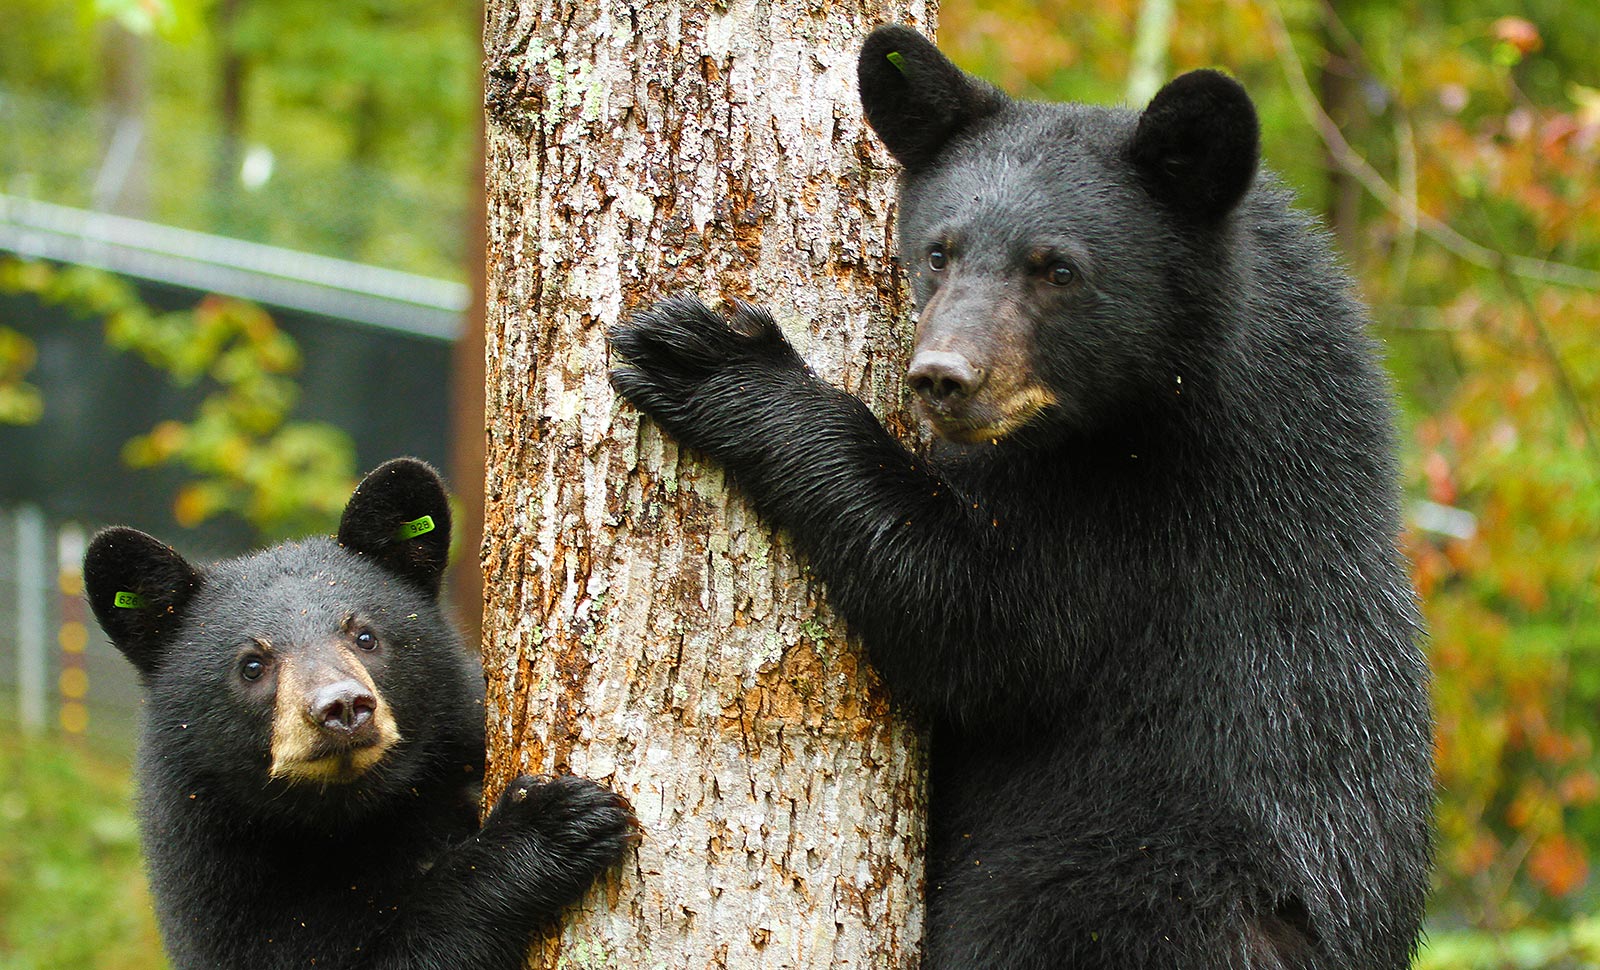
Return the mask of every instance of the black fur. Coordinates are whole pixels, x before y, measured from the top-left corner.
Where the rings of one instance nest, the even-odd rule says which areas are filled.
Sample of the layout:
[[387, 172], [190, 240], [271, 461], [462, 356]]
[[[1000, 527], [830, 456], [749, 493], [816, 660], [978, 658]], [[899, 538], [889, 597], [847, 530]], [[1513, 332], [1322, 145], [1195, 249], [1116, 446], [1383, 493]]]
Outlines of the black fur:
[[[106, 529], [91, 541], [84, 568], [89, 599], [107, 632], [139, 669], [147, 691], [137, 771], [142, 835], [164, 941], [175, 970], [266, 970], [313, 967], [352, 970], [520, 969], [532, 930], [551, 921], [622, 855], [635, 830], [620, 797], [582, 778], [519, 779], [506, 790], [481, 828], [476, 819], [484, 756], [483, 674], [443, 614], [437, 592], [450, 530], [443, 489], [432, 469], [411, 459], [385, 464], [362, 483], [346, 510], [339, 540], [310, 538], [196, 570], [164, 544], [127, 528]], [[344, 785], [269, 778], [275, 698], [240, 680], [240, 654], [263, 640], [283, 662], [345, 636], [350, 616], [359, 616], [377, 644], [354, 651], [396, 720], [401, 740], [363, 775]], [[395, 530], [427, 513], [436, 527], [410, 540], [424, 548], [405, 552]], [[114, 605], [117, 591], [134, 590], [146, 599], [139, 609]]]
[[1196, 70], [1177, 78], [1160, 90], [1141, 116], [1128, 150], [1131, 163], [1144, 174], [1149, 191], [1173, 210], [1203, 221], [1213, 221], [1232, 211], [1253, 182], [1259, 154], [1259, 124], [1252, 104], [1241, 84], [1213, 70]]
[[[87, 598], [102, 628], [134, 666], [147, 685], [166, 640], [174, 634], [188, 601], [200, 584], [200, 574], [170, 547], [143, 533], [127, 527], [111, 527], [100, 532], [85, 554], [84, 575], [100, 578], [87, 590]], [[116, 605], [118, 595], [140, 597], [143, 608]]]
[[953, 66], [930, 65], [927, 43], [891, 27], [867, 40], [861, 73], [869, 120], [908, 165], [901, 189], [900, 242], [921, 312], [918, 348], [954, 333], [994, 368], [1047, 393], [1048, 405], [993, 442], [939, 443], [926, 458], [907, 452], [857, 400], [813, 377], [764, 311], [738, 304], [726, 318], [687, 296], [666, 300], [613, 330], [615, 388], [680, 440], [719, 461], [765, 516], [790, 530], [895, 694], [934, 720], [927, 965], [933, 968], [1401, 968], [1416, 948], [1430, 863], [1431, 726], [1414, 599], [1396, 543], [1399, 524], [1392, 405], [1361, 310], [1322, 235], [1256, 165], [1254, 109], [1220, 74], [1178, 79], [1145, 111], [1007, 101], [951, 130], [940, 113], [901, 108], [905, 87], [878, 63], [889, 45], [945, 91]]
[[[369, 558], [388, 571], [408, 579], [437, 595], [448, 562], [451, 520], [448, 499], [440, 480], [430, 467], [411, 459], [394, 459], [374, 469], [358, 487], [342, 515], [337, 541], [346, 549]], [[397, 523], [418, 522], [417, 534], [397, 530]]]
[[865, 42], [858, 64], [858, 78], [865, 114], [892, 155], [910, 170], [932, 162], [946, 142], [969, 125], [1001, 108], [1004, 99], [989, 85], [960, 71], [921, 34], [907, 27], [892, 25], [877, 29]]

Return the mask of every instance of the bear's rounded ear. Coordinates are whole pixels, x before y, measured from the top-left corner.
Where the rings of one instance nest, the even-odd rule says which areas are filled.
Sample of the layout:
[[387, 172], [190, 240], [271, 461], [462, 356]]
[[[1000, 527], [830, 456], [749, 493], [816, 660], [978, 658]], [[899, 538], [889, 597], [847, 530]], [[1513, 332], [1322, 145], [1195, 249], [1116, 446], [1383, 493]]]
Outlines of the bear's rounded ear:
[[996, 89], [962, 72], [918, 31], [902, 25], [885, 25], [874, 30], [865, 41], [858, 62], [859, 91], [866, 119], [893, 156], [906, 168], [913, 170], [930, 163], [951, 138], [973, 121], [997, 111], [1006, 99]]
[[110, 527], [95, 534], [86, 550], [83, 568], [86, 595], [99, 623], [115, 645], [147, 680], [151, 675], [168, 640], [181, 622], [184, 609], [201, 583], [202, 575], [172, 548], [145, 533], [126, 527]]
[[447, 495], [440, 477], [430, 465], [411, 457], [390, 460], [369, 473], [356, 489], [344, 511], [337, 538], [343, 547], [372, 561], [393, 574], [417, 584], [437, 595], [448, 560], [451, 521]]
[[1153, 195], [1174, 211], [1204, 223], [1219, 220], [1237, 205], [1253, 182], [1259, 157], [1259, 122], [1252, 102], [1240, 83], [1216, 70], [1195, 70], [1170, 81], [1155, 96], [1141, 115], [1130, 145], [1130, 156]]

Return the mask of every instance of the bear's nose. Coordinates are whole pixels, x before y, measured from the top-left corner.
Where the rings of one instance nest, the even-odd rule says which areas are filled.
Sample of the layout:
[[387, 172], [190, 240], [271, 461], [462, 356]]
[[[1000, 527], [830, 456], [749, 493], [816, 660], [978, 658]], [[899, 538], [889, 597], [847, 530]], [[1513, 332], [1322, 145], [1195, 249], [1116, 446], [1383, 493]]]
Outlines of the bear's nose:
[[309, 706], [309, 712], [314, 723], [320, 728], [331, 733], [342, 735], [354, 735], [370, 724], [376, 707], [376, 698], [361, 684], [354, 680], [345, 680], [323, 686], [314, 693]]
[[957, 401], [970, 397], [982, 386], [984, 371], [972, 365], [964, 355], [953, 352], [924, 350], [914, 355], [907, 373], [911, 386], [928, 405], [937, 409], [942, 409]]

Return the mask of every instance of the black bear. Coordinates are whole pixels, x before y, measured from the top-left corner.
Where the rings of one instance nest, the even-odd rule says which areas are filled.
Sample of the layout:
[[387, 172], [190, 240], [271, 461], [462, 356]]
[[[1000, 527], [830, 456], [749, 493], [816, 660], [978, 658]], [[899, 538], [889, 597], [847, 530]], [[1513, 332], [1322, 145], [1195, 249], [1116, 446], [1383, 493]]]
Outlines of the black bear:
[[518, 779], [506, 789], [481, 827], [476, 819], [485, 743], [482, 671], [443, 614], [438, 594], [449, 548], [450, 516], [444, 488], [430, 466], [403, 458], [378, 467], [360, 484], [344, 511], [337, 540], [315, 537], [199, 569], [147, 534], [118, 526], [96, 534], [85, 555], [87, 597], [104, 630], [137, 669], [146, 692], [137, 770], [142, 835], [163, 939], [176, 970], [262, 970], [318, 967], [339, 970], [518, 970], [531, 936], [620, 859], [635, 830], [626, 802], [593, 782], [570, 777]]
[[903, 168], [897, 228], [920, 317], [907, 378], [938, 440], [926, 457], [902, 448], [858, 401], [814, 377], [765, 312], [740, 303], [723, 316], [686, 296], [663, 301], [612, 330], [615, 388], [678, 439], [721, 463], [764, 516], [789, 529], [896, 696], [932, 720], [927, 965], [933, 968], [1397, 968], [1409, 965], [1417, 943], [1431, 858], [1431, 723], [1418, 616], [1401, 555], [1392, 402], [1359, 306], [1324, 237], [1258, 165], [1258, 118], [1241, 85], [1217, 71], [1196, 71], [1169, 82], [1144, 110], [1015, 101], [962, 72], [912, 29], [885, 26], [869, 36], [859, 62], [865, 117]]

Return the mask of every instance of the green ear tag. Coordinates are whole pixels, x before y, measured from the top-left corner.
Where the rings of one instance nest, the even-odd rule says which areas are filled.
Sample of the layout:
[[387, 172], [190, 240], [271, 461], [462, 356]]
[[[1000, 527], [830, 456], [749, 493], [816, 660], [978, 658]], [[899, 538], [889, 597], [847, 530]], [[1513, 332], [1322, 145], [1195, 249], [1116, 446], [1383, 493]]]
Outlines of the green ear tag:
[[898, 70], [904, 75], [905, 69], [904, 59], [900, 52], [896, 51], [891, 51], [886, 56], [887, 60]]
[[114, 595], [113, 602], [114, 607], [129, 609], [141, 609], [147, 606], [149, 602], [142, 596], [132, 591], [119, 591]]
[[435, 525], [431, 516], [425, 515], [414, 520], [402, 523], [396, 533], [398, 539], [409, 540], [435, 530]]

